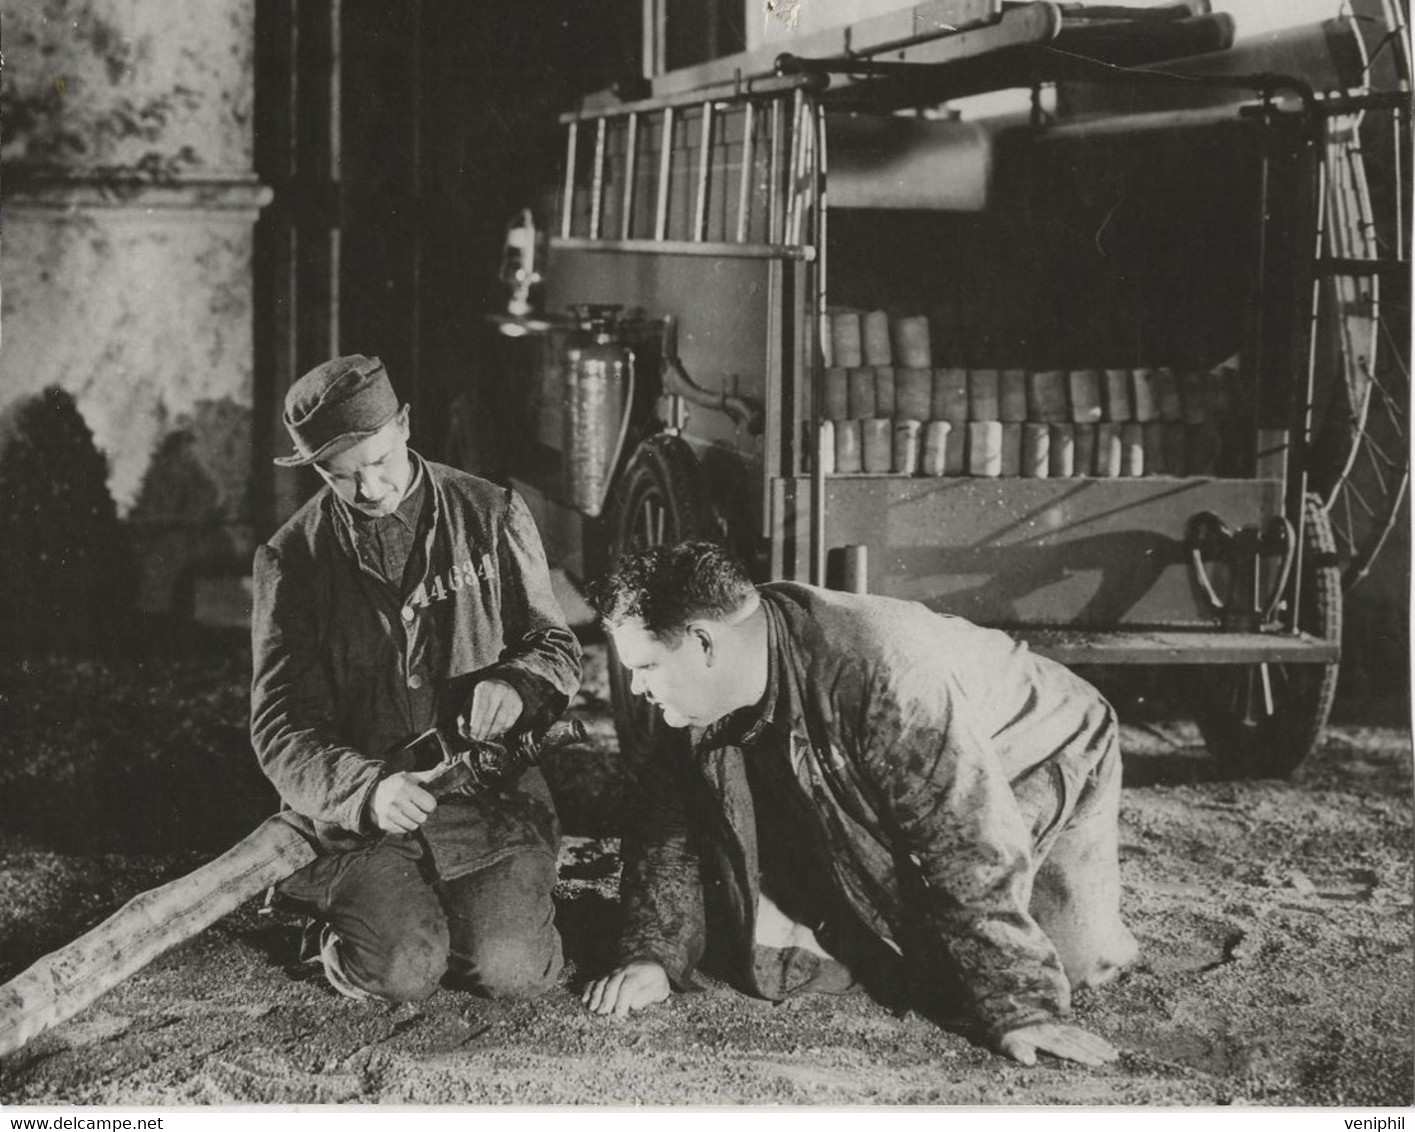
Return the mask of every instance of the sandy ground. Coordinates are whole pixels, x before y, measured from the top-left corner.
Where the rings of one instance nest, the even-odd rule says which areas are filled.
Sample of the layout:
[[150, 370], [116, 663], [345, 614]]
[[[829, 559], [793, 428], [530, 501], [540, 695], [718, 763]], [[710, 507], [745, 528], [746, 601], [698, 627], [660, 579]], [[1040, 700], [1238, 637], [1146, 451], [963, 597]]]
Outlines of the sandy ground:
[[[1292, 782], [1230, 782], [1217, 779], [1191, 725], [1126, 726], [1122, 850], [1126, 906], [1145, 959], [1116, 983], [1077, 1002], [1077, 1021], [1111, 1039], [1124, 1053], [1117, 1064], [1094, 1070], [1047, 1062], [1029, 1069], [1005, 1061], [911, 1013], [899, 1017], [863, 996], [808, 996], [774, 1007], [717, 984], [626, 1020], [599, 1020], [582, 1010], [576, 988], [607, 966], [619, 862], [613, 837], [567, 836], [562, 847], [559, 916], [572, 964], [563, 986], [535, 1003], [496, 1003], [447, 989], [415, 1007], [354, 1004], [292, 970], [298, 924], [260, 914], [255, 903], [155, 963], [72, 1020], [0, 1061], [0, 1102], [12, 1105], [187, 1105], [348, 1103], [491, 1104], [1409, 1105], [1415, 1102], [1411, 751], [1406, 729], [1339, 726]], [[145, 887], [176, 875], [211, 855], [202, 851], [144, 853], [55, 850], [31, 835], [0, 837], [0, 977], [11, 976]], [[612, 792], [589, 807], [571, 769], [558, 768], [568, 827], [590, 832], [616, 804]], [[579, 757], [588, 768], [610, 756], [614, 740], [600, 701], [582, 704], [595, 743]]]

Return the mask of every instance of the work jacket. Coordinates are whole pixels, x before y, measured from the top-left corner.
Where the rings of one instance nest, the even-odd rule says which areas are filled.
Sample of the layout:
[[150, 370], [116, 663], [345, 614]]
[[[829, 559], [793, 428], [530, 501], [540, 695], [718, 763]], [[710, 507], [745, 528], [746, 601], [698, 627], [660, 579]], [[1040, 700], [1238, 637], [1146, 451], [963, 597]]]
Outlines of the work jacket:
[[[964, 989], [978, 1020], [994, 1038], [1020, 1026], [1056, 1019], [1069, 1009], [1069, 986], [1054, 948], [1028, 911], [1034, 867], [1058, 835], [1103, 757], [1118, 757], [1114, 712], [1090, 684], [1003, 634], [905, 601], [843, 594], [794, 583], [775, 583], [759, 589], [769, 633], [768, 688], [762, 704], [713, 725], [674, 735], [640, 768], [642, 819], [625, 844], [623, 957], [660, 962], [678, 988], [688, 987], [706, 944], [705, 907], [723, 913], [733, 967], [753, 991], [774, 999], [811, 986], [822, 965], [816, 956], [789, 948], [768, 964], [753, 941], [759, 879], [753, 799], [744, 768], [749, 758], [786, 758], [819, 851], [813, 857], [828, 874], [849, 918], [921, 970], [949, 972]], [[829, 940], [830, 923], [810, 926]]]
[[[453, 725], [478, 680], [493, 676], [515, 687], [524, 702], [522, 721], [550, 721], [562, 711], [579, 686], [579, 646], [553, 596], [542, 546], [529, 511], [515, 492], [435, 462], [421, 461], [429, 495], [420, 545], [416, 546], [402, 586], [394, 586], [358, 559], [348, 511], [327, 486], [307, 502], [254, 556], [252, 738], [261, 765], [287, 806], [306, 818], [325, 851], [350, 850], [380, 835], [367, 808], [374, 786], [389, 773], [410, 768], [387, 761], [400, 743], [436, 724]], [[443, 879], [452, 879], [533, 842], [555, 849], [554, 805], [539, 770], [533, 770], [486, 797], [444, 799], [421, 829]]]

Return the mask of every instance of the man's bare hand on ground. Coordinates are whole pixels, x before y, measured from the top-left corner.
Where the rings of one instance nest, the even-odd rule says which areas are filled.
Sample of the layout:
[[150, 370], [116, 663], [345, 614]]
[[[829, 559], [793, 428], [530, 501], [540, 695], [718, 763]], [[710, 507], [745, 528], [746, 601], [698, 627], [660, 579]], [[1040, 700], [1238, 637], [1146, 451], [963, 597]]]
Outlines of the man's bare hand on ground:
[[1026, 1066], [1036, 1065], [1038, 1051], [1048, 1053], [1055, 1057], [1095, 1067], [1113, 1061], [1119, 1056], [1117, 1050], [1102, 1038], [1077, 1027], [1061, 1023], [1041, 1023], [1010, 1031], [1001, 1037], [998, 1044], [999, 1051]]
[[387, 833], [410, 833], [422, 826], [436, 807], [436, 798], [422, 786], [435, 771], [396, 773], [380, 781], [375, 788], [369, 804], [370, 812], [377, 827]]
[[524, 706], [520, 694], [508, 683], [495, 679], [486, 679], [477, 684], [473, 690], [471, 704], [458, 718], [459, 731], [465, 738], [483, 740], [496, 738], [511, 729], [520, 718]]
[[663, 1001], [669, 997], [670, 985], [666, 972], [658, 963], [639, 961], [624, 965], [609, 975], [594, 981], [584, 991], [581, 999], [591, 1012], [602, 1015], [626, 1016], [632, 1011]]

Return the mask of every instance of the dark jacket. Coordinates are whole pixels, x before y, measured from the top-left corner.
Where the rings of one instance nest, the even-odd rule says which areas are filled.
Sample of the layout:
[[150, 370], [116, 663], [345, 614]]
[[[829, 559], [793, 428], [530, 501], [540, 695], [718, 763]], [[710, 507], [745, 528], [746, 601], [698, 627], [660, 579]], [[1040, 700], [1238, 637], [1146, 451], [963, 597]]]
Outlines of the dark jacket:
[[1054, 949], [1028, 911], [1034, 866], [1056, 837], [1101, 758], [1116, 755], [1114, 712], [1088, 683], [1002, 634], [904, 601], [842, 594], [793, 583], [775, 583], [759, 591], [768, 618], [770, 663], [767, 695], [761, 707], [670, 741], [658, 759], [643, 769], [643, 819], [637, 834], [625, 841], [623, 958], [651, 958], [661, 963], [677, 986], [688, 985], [705, 947], [704, 884], [725, 912], [735, 968], [765, 997], [780, 997], [806, 985], [816, 962], [762, 964], [752, 951], [756, 896], [755, 823], [743, 760], [766, 757], [788, 758], [836, 889], [857, 923], [925, 970], [949, 970], [965, 987], [978, 1018], [992, 1034], [1059, 1017], [1069, 1009], [1069, 988]]
[[[552, 594], [544, 553], [529, 511], [516, 493], [446, 466], [424, 460], [430, 497], [426, 536], [413, 558], [421, 567], [402, 593], [358, 561], [351, 539], [350, 516], [327, 487], [315, 495], [256, 553], [254, 567], [252, 737], [259, 762], [289, 808], [309, 819], [325, 850], [351, 849], [377, 833], [367, 810], [376, 783], [395, 769], [383, 758], [398, 743], [438, 722], [449, 723], [467, 704], [474, 679], [494, 676], [516, 687], [526, 705], [522, 718], [554, 718], [579, 687], [579, 646]], [[422, 829], [447, 879], [493, 860], [531, 835], [553, 842], [554, 811], [540, 773], [533, 769], [500, 797], [444, 801]]]

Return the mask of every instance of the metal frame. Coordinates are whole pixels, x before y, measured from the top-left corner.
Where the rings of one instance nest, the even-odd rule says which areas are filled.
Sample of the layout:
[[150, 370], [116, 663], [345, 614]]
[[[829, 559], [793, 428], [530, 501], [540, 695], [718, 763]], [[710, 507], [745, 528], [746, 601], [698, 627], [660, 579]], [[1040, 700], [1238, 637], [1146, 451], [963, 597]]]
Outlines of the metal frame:
[[[551, 246], [566, 251], [770, 259], [771, 349], [766, 378], [766, 473], [761, 502], [774, 572], [799, 557], [782, 544], [787, 535], [773, 509], [781, 504], [773, 478], [809, 475], [809, 580], [824, 584], [827, 546], [826, 478], [819, 458], [823, 398], [821, 357], [828, 348], [828, 173], [825, 107], [832, 74], [852, 80], [879, 74], [889, 83], [910, 72], [942, 74], [949, 63], [1050, 40], [1059, 34], [1063, 20], [1054, 4], [1024, 4], [981, 27], [919, 33], [875, 42], [836, 58], [774, 58], [775, 75], [743, 75], [751, 60], [738, 59], [730, 74], [711, 64], [655, 84], [660, 96], [614, 106], [588, 105], [560, 119], [568, 126], [567, 167], [560, 233]], [[1298, 250], [1274, 224], [1296, 225], [1304, 209], [1300, 202], [1263, 226], [1253, 282], [1255, 313], [1246, 363], [1260, 386], [1280, 383], [1269, 371], [1280, 368], [1295, 414], [1282, 413], [1283, 443], [1259, 458], [1254, 478], [1286, 483], [1300, 550], [1306, 450], [1310, 437], [1314, 366], [1305, 366], [1305, 385], [1294, 398], [1285, 357], [1311, 359], [1311, 330], [1277, 280], [1301, 291], [1310, 288], [1310, 233], [1302, 234]], [[1070, 659], [1109, 663], [1268, 662], [1332, 662], [1337, 645], [1303, 637], [1289, 620], [1284, 633], [1239, 634], [1195, 629], [1157, 635], [1129, 630], [1066, 633], [1021, 627], [1021, 636], [1037, 636], [1039, 647]], [[1285, 161], [1284, 173], [1306, 170], [1314, 177], [1308, 193], [1322, 192], [1308, 150], [1317, 98], [1300, 79], [1269, 75], [1179, 76], [1161, 72], [1134, 72], [1069, 57], [1066, 70], [1102, 80], [1166, 84], [1194, 82], [1259, 91], [1259, 105], [1240, 112], [1261, 116], [1258, 128], [1298, 138], [1294, 148], [1262, 156], [1262, 213], [1268, 218], [1275, 161]], [[708, 240], [713, 155], [717, 133], [736, 112], [743, 114], [744, 136], [740, 178], [735, 186], [737, 212], [727, 240]], [[669, 238], [674, 133], [680, 118], [696, 111], [701, 121], [687, 238]], [[662, 127], [652, 240], [631, 237], [641, 120], [645, 114], [661, 115]], [[609, 119], [626, 119], [624, 198], [617, 236], [606, 237], [602, 226], [606, 139]], [[574, 233], [578, 130], [589, 121], [597, 123], [588, 234]], [[757, 162], [757, 125], [762, 117], [768, 121], [766, 242], [753, 242], [751, 211]], [[1189, 113], [1196, 126], [1240, 113], [1230, 108]], [[1156, 115], [1154, 124], [1175, 125], [1185, 114]], [[909, 49], [909, 61], [876, 58]], [[1287, 609], [1295, 620], [1298, 602], [1295, 588]], [[1269, 356], [1278, 337], [1283, 341], [1275, 359]], [[857, 100], [865, 91], [856, 84], [849, 97]], [[809, 413], [798, 413], [803, 398], [811, 404]], [[784, 99], [792, 99], [789, 123]]]

